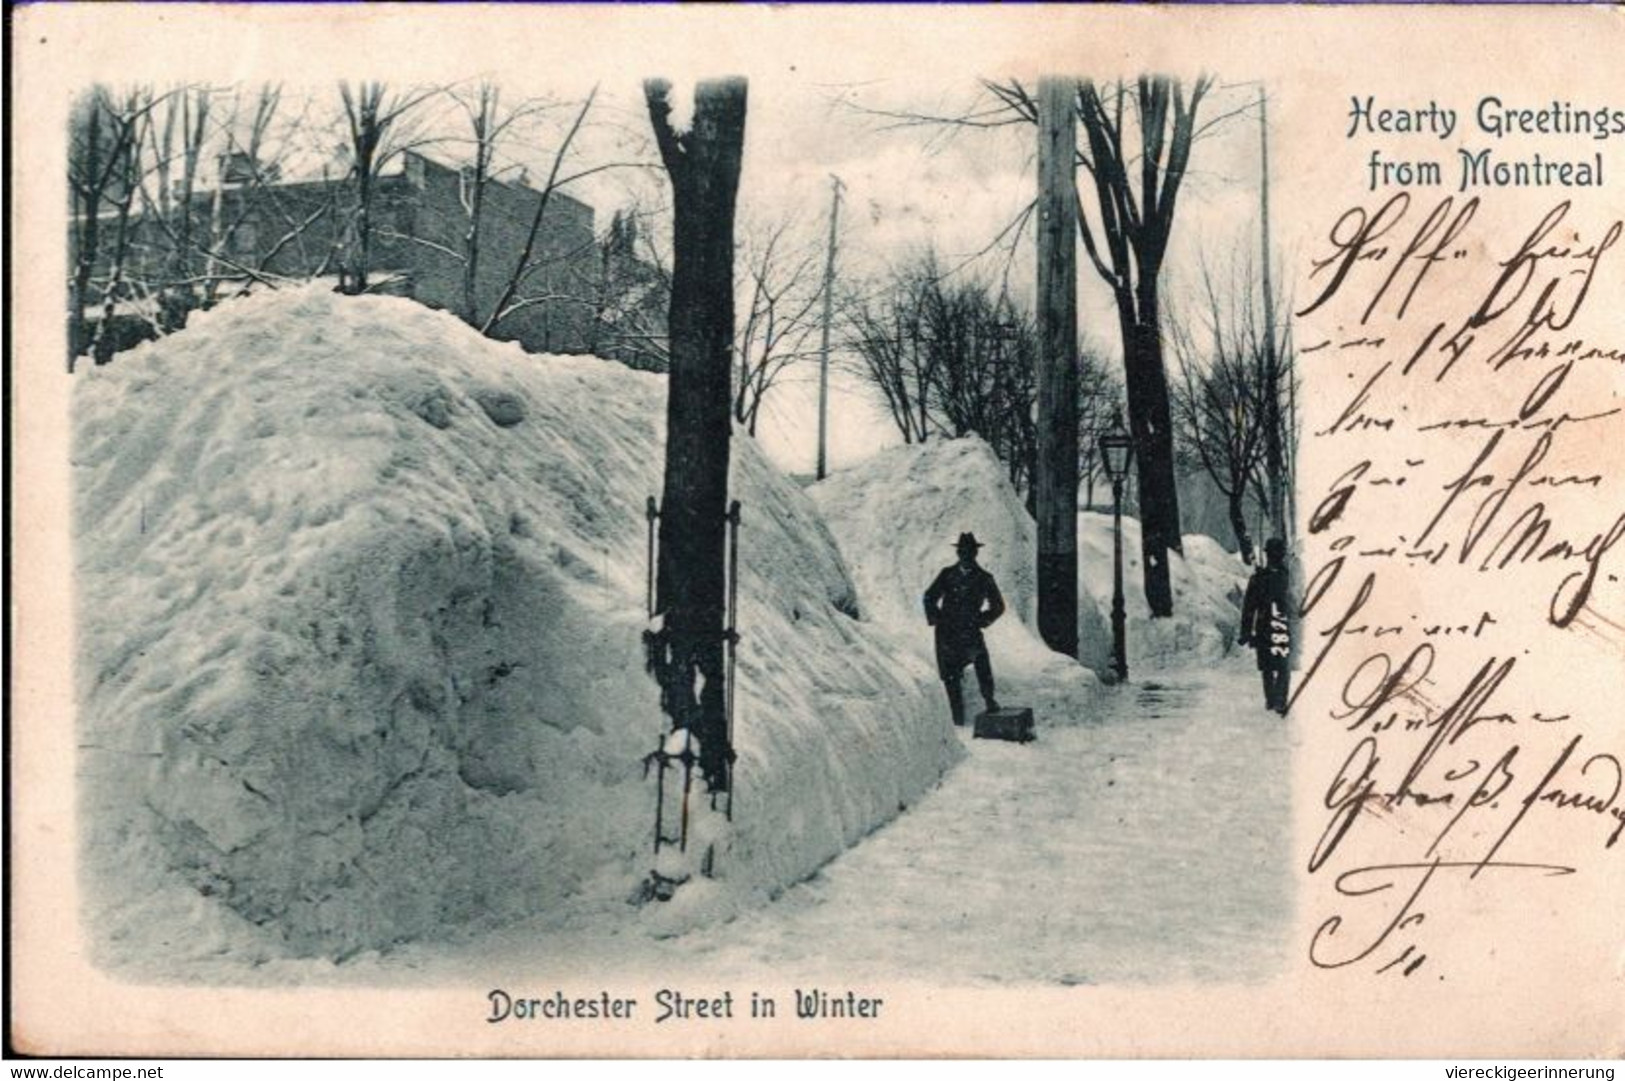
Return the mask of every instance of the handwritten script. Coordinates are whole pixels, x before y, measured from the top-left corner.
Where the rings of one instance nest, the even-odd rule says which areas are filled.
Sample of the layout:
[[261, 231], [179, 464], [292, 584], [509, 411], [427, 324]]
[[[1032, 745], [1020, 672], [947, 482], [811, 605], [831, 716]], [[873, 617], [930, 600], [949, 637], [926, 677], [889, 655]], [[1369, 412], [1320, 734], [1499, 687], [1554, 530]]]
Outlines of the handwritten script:
[[1625, 590], [1625, 237], [1617, 199], [1546, 192], [1467, 196], [1419, 189], [1378, 191], [1332, 212], [1299, 274], [1299, 375], [1314, 391], [1302, 413], [1303, 460], [1316, 465], [1301, 475], [1304, 637], [1293, 707], [1314, 746], [1331, 749], [1316, 786], [1308, 870], [1318, 884], [1308, 955], [1314, 966], [1408, 977], [1444, 964], [1435, 946], [1441, 926], [1478, 919], [1483, 933], [1451, 936], [1452, 949], [1505, 934], [1496, 908], [1548, 891], [1625, 851]]

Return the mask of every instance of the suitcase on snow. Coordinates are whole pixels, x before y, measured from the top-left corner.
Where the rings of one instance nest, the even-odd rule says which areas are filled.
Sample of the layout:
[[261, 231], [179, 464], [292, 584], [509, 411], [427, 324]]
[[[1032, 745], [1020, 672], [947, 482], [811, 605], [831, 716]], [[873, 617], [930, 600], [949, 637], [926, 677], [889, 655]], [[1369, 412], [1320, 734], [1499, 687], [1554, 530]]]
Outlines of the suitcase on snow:
[[1035, 740], [1034, 720], [1031, 708], [1002, 708], [995, 711], [984, 711], [975, 717], [973, 737], [1022, 742]]

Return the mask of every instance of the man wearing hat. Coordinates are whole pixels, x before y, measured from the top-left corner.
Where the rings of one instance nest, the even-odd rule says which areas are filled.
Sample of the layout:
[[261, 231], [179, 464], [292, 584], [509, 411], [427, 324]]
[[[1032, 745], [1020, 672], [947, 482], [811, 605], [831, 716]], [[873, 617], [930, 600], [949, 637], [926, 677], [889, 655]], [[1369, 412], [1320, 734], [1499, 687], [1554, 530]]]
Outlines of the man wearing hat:
[[958, 563], [942, 569], [924, 595], [925, 620], [935, 628], [935, 651], [940, 676], [945, 685], [955, 726], [965, 724], [961, 673], [968, 664], [974, 666], [979, 689], [989, 711], [998, 709], [991, 664], [982, 632], [1005, 612], [1005, 605], [993, 576], [977, 563], [977, 552], [981, 546], [972, 533], [962, 533], [956, 544]]

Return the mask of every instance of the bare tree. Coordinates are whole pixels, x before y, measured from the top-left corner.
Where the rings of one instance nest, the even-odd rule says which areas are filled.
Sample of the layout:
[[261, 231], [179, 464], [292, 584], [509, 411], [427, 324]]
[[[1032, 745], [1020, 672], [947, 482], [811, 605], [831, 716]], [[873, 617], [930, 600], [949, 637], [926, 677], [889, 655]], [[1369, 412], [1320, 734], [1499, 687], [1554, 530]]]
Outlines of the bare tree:
[[[69, 184], [73, 227], [74, 269], [69, 292], [68, 372], [74, 371], [76, 358], [88, 350], [94, 354], [98, 364], [106, 363], [118, 346], [114, 323], [117, 306], [126, 295], [125, 263], [130, 251], [132, 206], [146, 167], [145, 143], [153, 109], [168, 96], [156, 97], [150, 88], [138, 87], [118, 93], [98, 85], [80, 100], [70, 123]], [[98, 301], [103, 306], [93, 336], [86, 313]], [[110, 226], [111, 238], [103, 234]]]
[[581, 104], [554, 151], [546, 180], [539, 192], [523, 244], [488, 314], [476, 326], [489, 337], [511, 315], [533, 305], [559, 302], [592, 305], [592, 298], [571, 290], [550, 288], [544, 283], [538, 292], [532, 288], [533, 276], [549, 264], [584, 259], [592, 254], [591, 243], [580, 250], [548, 252], [542, 243], [545, 217], [556, 194], [572, 183], [610, 169], [645, 166], [640, 162], [599, 162], [566, 174], [563, 167], [593, 107], [598, 92], [595, 86]]
[[921, 350], [920, 292], [927, 287], [929, 278], [913, 271], [899, 271], [885, 285], [873, 291], [873, 296], [849, 295], [845, 303], [850, 353], [857, 358], [855, 373], [878, 392], [905, 443], [925, 443], [931, 434], [928, 412], [935, 357], [930, 350]]
[[[1080, 205], [1079, 226], [1086, 251], [1100, 276], [1111, 286], [1119, 315], [1130, 428], [1136, 443], [1145, 595], [1153, 617], [1172, 615], [1173, 601], [1168, 551], [1182, 552], [1169, 387], [1163, 355], [1159, 284], [1179, 194], [1197, 133], [1197, 114], [1213, 79], [1205, 76], [1196, 79], [1187, 96], [1182, 84], [1166, 77], [1140, 77], [1131, 93], [1121, 81], [1103, 94], [1093, 82], [1085, 81], [1079, 90], [1078, 111], [1089, 150], [1079, 160], [1093, 182], [1098, 206], [1100, 242]], [[1125, 112], [1130, 101], [1137, 121], [1139, 146], [1125, 149]], [[1138, 157], [1138, 184], [1131, 174]]]
[[975, 435], [986, 441], [1005, 464], [1011, 484], [1028, 495], [1030, 510], [1037, 450], [1036, 401], [1037, 329], [1032, 316], [987, 282], [961, 273], [951, 278], [943, 274], [934, 255], [927, 255], [895, 271], [883, 286], [872, 288], [868, 297], [847, 300], [848, 350], [856, 359], [855, 374], [880, 394], [906, 443], [926, 442], [933, 434], [951, 438]]
[[656, 609], [664, 618], [660, 644], [653, 654], [664, 708], [676, 728], [685, 728], [700, 737], [700, 767], [713, 792], [729, 788], [732, 756], [726, 720], [723, 659], [724, 567], [734, 323], [734, 220], [743, 146], [747, 91], [744, 79], [709, 80], [696, 85], [692, 126], [682, 133], [672, 126], [671, 83], [653, 78], [644, 84], [647, 108], [674, 196], [673, 273], [669, 319], [671, 362], [668, 390], [666, 459], [660, 522]]
[[745, 242], [745, 266], [741, 291], [744, 313], [735, 341], [736, 365], [733, 416], [754, 438], [763, 402], [769, 392], [795, 363], [817, 354], [817, 344], [813, 339], [818, 330], [815, 308], [822, 296], [818, 273], [818, 252], [810, 244], [797, 244], [792, 235], [794, 221], [787, 216], [770, 227], [756, 230]]
[[218, 157], [219, 169], [209, 208], [203, 280], [203, 307], [211, 307], [219, 300], [221, 287], [233, 282], [246, 289], [251, 282], [275, 286], [265, 269], [270, 260], [264, 257], [257, 233], [264, 223], [259, 219], [274, 199], [274, 184], [280, 177], [280, 164], [267, 159], [267, 142], [281, 103], [281, 86], [266, 83], [257, 89], [245, 110], [242, 92], [233, 94], [223, 128], [223, 143]]
[[197, 222], [195, 203], [205, 146], [209, 139], [212, 90], [207, 87], [183, 87], [168, 97], [161, 124], [149, 125], [153, 166], [151, 173], [154, 192], [144, 182], [140, 189], [145, 212], [169, 240], [159, 271], [160, 279], [151, 286], [158, 300], [154, 330], [165, 334], [183, 325], [190, 309], [196, 305], [192, 284], [192, 252]]
[[[560, 208], [562, 191], [574, 183], [610, 169], [653, 167], [649, 161], [600, 161], [578, 168], [571, 165], [597, 96], [596, 88], [572, 110], [550, 155], [542, 187], [530, 187], [530, 169], [522, 162], [541, 141], [535, 122], [566, 105], [536, 97], [505, 105], [499, 88], [487, 80], [467, 86], [450, 86], [440, 91], [458, 117], [455, 135], [436, 117], [418, 118], [411, 141], [397, 141], [394, 153], [434, 143], [467, 150], [458, 177], [458, 216], [438, 224], [418, 219], [409, 231], [375, 226], [370, 233], [385, 240], [422, 247], [455, 264], [459, 283], [455, 302], [449, 305], [463, 320], [486, 336], [497, 336], [512, 316], [540, 305], [579, 308], [590, 350], [600, 344], [593, 326], [612, 301], [607, 279], [623, 270], [626, 243], [614, 236], [583, 241], [561, 250], [549, 228], [550, 213]], [[520, 228], [517, 249], [492, 232], [499, 226]], [[628, 231], [625, 240], [635, 241], [637, 233]]]
[[1121, 381], [1096, 353], [1086, 347], [1079, 354], [1078, 406], [1079, 426], [1079, 478], [1084, 491], [1083, 507], [1093, 509], [1095, 485], [1100, 478], [1103, 465], [1100, 457], [1099, 437], [1119, 423], [1123, 414], [1123, 391]]
[[1036, 518], [1039, 430], [1037, 412], [1037, 383], [1039, 340], [1036, 323], [1005, 298], [993, 324], [993, 359], [997, 375], [993, 385], [997, 423], [992, 444], [1006, 464], [1008, 478], [1015, 490], [1025, 492], [1027, 511]]
[[670, 365], [666, 322], [672, 288], [668, 255], [656, 249], [650, 230], [643, 224], [647, 212], [635, 206], [615, 211], [604, 234], [598, 239], [595, 264], [588, 279], [576, 263], [577, 287], [590, 301], [592, 315], [587, 327], [586, 351], [645, 370], [666, 371]]
[[[650, 161], [601, 161], [572, 171], [571, 160], [590, 104], [527, 100], [511, 105], [489, 83], [395, 91], [378, 84], [342, 85], [336, 99], [313, 96], [286, 104], [280, 87], [179, 87], [133, 104], [104, 90], [88, 96], [73, 115], [71, 175], [74, 272], [69, 281], [72, 355], [91, 349], [94, 330], [102, 353], [184, 327], [188, 312], [250, 287], [270, 288], [338, 271], [340, 290], [353, 293], [379, 287], [377, 261], [403, 244], [424, 245], [454, 263], [447, 305], [484, 333], [494, 334], [516, 313], [543, 303], [574, 310], [583, 327], [600, 303], [591, 282], [596, 240], [579, 223], [584, 212], [556, 195], [564, 186], [608, 168], [651, 167]], [[380, 180], [406, 152], [441, 143], [467, 143], [470, 163], [458, 176], [449, 212], [395, 213], [396, 188]], [[536, 141], [526, 123], [555, 108], [569, 109], [544, 192], [524, 187], [521, 159]], [[320, 180], [283, 177], [329, 159], [337, 136], [342, 159], [336, 171], [324, 164]], [[646, 329], [648, 367], [664, 349], [664, 314]], [[644, 302], [628, 305], [639, 317], [664, 304], [664, 286]], [[615, 259], [618, 268], [661, 269], [644, 261]], [[568, 242], [559, 241], [554, 219], [567, 221]], [[117, 306], [116, 321], [105, 317], [109, 302]]]
[[69, 185], [74, 246], [73, 275], [70, 283], [67, 370], [72, 373], [77, 358], [90, 344], [85, 309], [91, 298], [90, 285], [102, 244], [101, 221], [103, 201], [119, 167], [119, 159], [135, 131], [118, 123], [118, 111], [107, 88], [97, 85], [76, 103], [71, 123], [69, 154]]
[[1229, 521], [1243, 560], [1252, 564], [1255, 545], [1247, 524], [1246, 499], [1268, 490], [1261, 473], [1272, 422], [1282, 414], [1268, 402], [1275, 388], [1271, 373], [1273, 358], [1252, 304], [1259, 285], [1250, 260], [1242, 262], [1225, 285], [1216, 282], [1207, 265], [1202, 266], [1202, 322], [1194, 326], [1178, 318], [1170, 320], [1181, 380], [1174, 396], [1174, 414], [1182, 441], [1226, 498]]
[[[1121, 329], [1129, 422], [1136, 444], [1145, 594], [1153, 617], [1171, 616], [1173, 603], [1168, 551], [1182, 551], [1169, 389], [1162, 348], [1160, 282], [1179, 195], [1188, 170], [1192, 146], [1208, 130], [1251, 105], [1199, 122], [1198, 117], [1214, 79], [1204, 74], [1190, 85], [1163, 76], [1142, 76], [1131, 86], [1121, 82], [1103, 89], [1087, 79], [1078, 85], [1076, 113], [1085, 134], [1076, 161], [1088, 176], [1094, 200], [1079, 195], [1078, 228], [1091, 265], [1112, 290]], [[1037, 102], [1021, 82], [1012, 80], [982, 84], [992, 100], [953, 117], [913, 112], [873, 112], [896, 126], [988, 129], [1039, 121]], [[1097, 205], [1093, 219], [1088, 212], [1088, 202]]]
[[108, 279], [102, 288], [103, 310], [91, 351], [97, 366], [110, 362], [118, 344], [114, 318], [117, 305], [127, 296], [126, 270], [131, 238], [131, 209], [142, 178], [144, 132], [150, 125], [154, 102], [151, 90], [133, 92], [123, 110], [119, 124], [130, 131], [130, 137], [122, 141], [122, 148], [115, 160], [116, 193], [110, 200], [114, 208], [114, 238]]
[[[461, 263], [462, 279], [460, 314], [464, 321], [488, 334], [512, 313], [530, 304], [525, 298], [515, 298], [528, 274], [547, 205], [559, 180], [558, 170], [591, 103], [584, 105], [555, 156], [548, 187], [541, 191], [524, 252], [505, 280], [498, 300], [489, 312], [481, 311], [482, 238], [488, 223], [488, 192], [503, 173], [517, 170], [517, 166], [503, 166], [501, 159], [505, 143], [531, 120], [555, 107], [541, 99], [526, 99], [504, 109], [498, 86], [483, 80], [470, 89], [452, 88], [446, 92], [463, 114], [467, 125], [468, 164], [460, 173], [459, 201], [465, 216], [458, 248], [444, 252]], [[424, 237], [413, 235], [402, 239], [434, 245]]]
[[357, 88], [344, 81], [339, 88], [347, 130], [350, 159], [350, 177], [354, 185], [354, 206], [351, 221], [352, 242], [348, 265], [342, 270], [341, 285], [344, 292], [358, 294], [368, 291], [374, 233], [375, 192], [379, 175], [393, 159], [417, 143], [419, 134], [409, 120], [410, 114], [439, 90], [435, 88], [394, 91], [381, 82], [361, 83]]
[[[223, 288], [234, 283], [240, 288], [308, 277], [312, 260], [301, 250], [289, 275], [273, 270], [319, 220], [338, 221], [337, 199], [285, 199], [279, 184], [284, 159], [299, 150], [304, 114], [278, 127], [280, 87], [262, 85], [245, 98], [243, 90], [181, 84], [161, 93], [133, 91], [116, 98], [102, 88], [86, 96], [70, 122], [72, 149], [69, 166], [75, 274], [70, 283], [70, 341], [75, 354], [94, 347], [103, 363], [118, 349], [181, 329], [193, 308], [213, 306]], [[91, 339], [90, 311], [101, 305]]]
[[[240, 292], [258, 283], [274, 288], [278, 282], [306, 276], [280, 274], [271, 267], [321, 219], [337, 220], [336, 190], [313, 206], [286, 200], [278, 190], [284, 161], [293, 151], [294, 124], [279, 137], [275, 133], [282, 96], [280, 85], [266, 84], [255, 88], [246, 105], [242, 90], [227, 93], [206, 88], [178, 91], [171, 113], [179, 112], [182, 127], [179, 146], [172, 149], [170, 132], [165, 131], [153, 191], [143, 186], [144, 234], [168, 253], [150, 277], [150, 292], [164, 298], [165, 317], [155, 330], [165, 334], [184, 326], [190, 309], [214, 306], [223, 288], [235, 285]], [[216, 167], [212, 191], [203, 191], [200, 180], [209, 153], [214, 153]], [[178, 155], [181, 179], [172, 192], [165, 166]]]
[[[385, 239], [422, 246], [457, 264], [460, 284], [454, 310], [463, 320], [487, 336], [495, 334], [507, 318], [533, 305], [554, 303], [591, 304], [589, 296], [555, 290], [534, 294], [526, 289], [533, 276], [548, 263], [571, 258], [588, 259], [592, 253], [590, 244], [567, 253], [546, 250], [545, 217], [559, 189], [599, 168], [564, 177], [560, 171], [592, 106], [593, 94], [578, 108], [555, 150], [545, 186], [538, 193], [528, 187], [528, 169], [515, 160], [514, 151], [537, 139], [532, 123], [561, 105], [541, 98], [527, 98], [505, 106], [499, 86], [486, 79], [468, 86], [451, 86], [442, 91], [460, 117], [461, 133], [417, 139], [413, 146], [437, 143], [465, 149], [465, 163], [459, 171], [457, 198], [462, 213], [457, 223], [438, 230], [419, 221], [411, 231], [380, 229], [376, 234]], [[496, 219], [517, 217], [513, 198], [493, 199], [497, 187], [525, 192], [524, 239], [517, 254], [506, 256], [487, 250], [486, 240]], [[493, 281], [496, 298], [488, 302]]]
[[498, 140], [522, 115], [521, 109], [499, 116], [500, 89], [488, 81], [481, 81], [471, 96], [460, 92], [453, 92], [452, 97], [467, 115], [471, 136], [472, 162], [461, 174], [462, 181], [459, 196], [466, 218], [462, 249], [463, 274], [461, 315], [465, 322], [474, 325], [478, 322], [478, 277], [480, 253], [480, 236], [486, 192], [493, 175]]

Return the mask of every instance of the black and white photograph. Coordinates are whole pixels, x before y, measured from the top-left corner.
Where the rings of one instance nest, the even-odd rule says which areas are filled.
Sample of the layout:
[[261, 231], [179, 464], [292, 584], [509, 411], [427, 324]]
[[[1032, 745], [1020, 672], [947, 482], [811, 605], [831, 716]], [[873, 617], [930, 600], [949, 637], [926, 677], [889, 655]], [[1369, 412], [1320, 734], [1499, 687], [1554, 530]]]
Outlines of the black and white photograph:
[[[1113, 81], [975, 79], [922, 91], [819, 87], [752, 112], [748, 80], [643, 81], [625, 94], [509, 86], [476, 76], [446, 85], [89, 86], [70, 116], [70, 369], [76, 378], [74, 476], [85, 914], [111, 968], [174, 978], [399, 980], [478, 958], [580, 954], [598, 963], [780, 964], [820, 942], [819, 967], [1065, 984], [1265, 973], [1280, 957], [1291, 900], [1286, 866], [1293, 358], [1270, 268], [1267, 87], [1147, 73]], [[935, 172], [956, 213], [875, 164], [890, 154]], [[1229, 785], [1180, 785], [1198, 756]], [[1254, 859], [1281, 868], [1273, 879], [1231, 873]]]

